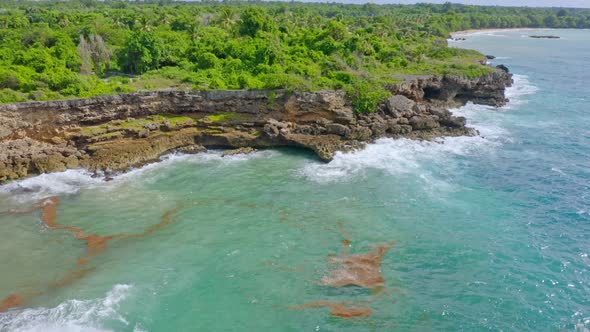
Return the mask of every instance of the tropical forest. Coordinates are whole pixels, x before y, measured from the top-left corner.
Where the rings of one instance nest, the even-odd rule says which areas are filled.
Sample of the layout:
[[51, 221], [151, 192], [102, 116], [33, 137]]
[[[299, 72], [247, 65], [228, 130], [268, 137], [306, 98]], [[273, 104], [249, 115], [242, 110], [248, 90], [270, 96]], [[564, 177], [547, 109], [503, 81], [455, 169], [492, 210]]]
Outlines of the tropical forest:
[[450, 32], [469, 29], [526, 27], [535, 28], [590, 28], [590, 10], [574, 9], [483, 7], [451, 4], [385, 5], [307, 4], [292, 2], [229, 1], [176, 2], [163, 0], [142, 2], [81, 0], [63, 1], [6, 1], [0, 3], [0, 103], [78, 98], [146, 90], [168, 89], [191, 90], [261, 90], [282, 89], [304, 91], [339, 89], [346, 91], [359, 111], [370, 111], [377, 102], [387, 97], [388, 93], [384, 86], [398, 81], [408, 74], [454, 75], [472, 77], [487, 73], [491, 69], [481, 64], [482, 54], [475, 51], [447, 47]]

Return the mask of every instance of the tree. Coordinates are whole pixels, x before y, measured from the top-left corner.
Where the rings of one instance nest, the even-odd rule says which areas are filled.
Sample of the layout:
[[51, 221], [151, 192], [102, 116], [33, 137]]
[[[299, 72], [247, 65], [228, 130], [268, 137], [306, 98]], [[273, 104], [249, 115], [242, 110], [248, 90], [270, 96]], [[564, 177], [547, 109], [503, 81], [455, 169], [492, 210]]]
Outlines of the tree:
[[557, 17], [555, 15], [551, 14], [547, 16], [546, 16], [544, 20], [545, 26], [548, 27], [555, 27], [558, 21]]
[[120, 52], [118, 58], [119, 65], [124, 72], [134, 74], [140, 74], [159, 67], [161, 55], [161, 43], [152, 32], [146, 31], [136, 31], [131, 34]]
[[557, 12], [557, 16], [560, 17], [564, 17], [569, 15], [569, 14], [568, 10], [567, 10], [563, 8], [561, 9]]
[[102, 66], [100, 65], [108, 66], [111, 58], [111, 53], [106, 46], [101, 36], [94, 34], [90, 34], [87, 41], [82, 34], [80, 37], [80, 41], [78, 47], [78, 54], [80, 57], [82, 62], [80, 68], [80, 73], [87, 75], [91, 73], [90, 65], [92, 64], [94, 68], [94, 72], [98, 74], [102, 72]]
[[240, 34], [244, 35], [248, 35], [254, 37], [258, 31], [270, 31], [274, 30], [275, 25], [270, 16], [264, 12], [261, 8], [255, 7], [248, 7], [242, 14], [239, 29]]
[[233, 8], [229, 7], [223, 7], [220, 12], [218, 18], [219, 24], [223, 27], [227, 29], [231, 28], [235, 23], [235, 14]]
[[106, 46], [101, 36], [96, 34], [91, 34], [89, 37], [89, 43], [91, 52], [90, 53], [96, 74], [102, 72], [101, 67], [101, 63], [108, 67], [111, 57], [111, 53]]
[[78, 54], [81, 60], [80, 71], [81, 74], [87, 75], [91, 74], [90, 55], [90, 48], [83, 35], [80, 35], [80, 39], [77, 50], [78, 50]]

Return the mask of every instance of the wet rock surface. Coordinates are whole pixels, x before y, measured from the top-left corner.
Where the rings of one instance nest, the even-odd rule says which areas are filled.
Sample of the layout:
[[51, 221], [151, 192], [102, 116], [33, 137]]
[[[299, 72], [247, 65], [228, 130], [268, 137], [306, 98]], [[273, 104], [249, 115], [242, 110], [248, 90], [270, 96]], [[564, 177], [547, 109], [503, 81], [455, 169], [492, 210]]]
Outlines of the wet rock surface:
[[539, 39], [560, 39], [561, 37], [553, 35], [531, 35], [530, 38]]
[[406, 76], [402, 83], [389, 86], [392, 96], [370, 114], [356, 114], [343, 91], [295, 92], [279, 91], [183, 91], [165, 90], [51, 102], [34, 102], [0, 105], [0, 183], [42, 173], [46, 173], [81, 167], [94, 171], [122, 171], [156, 160], [163, 154], [171, 152], [198, 153], [210, 148], [242, 149], [247, 148], [298, 147], [313, 150], [321, 160], [330, 161], [338, 150], [345, 152], [361, 148], [367, 143], [382, 137], [407, 137], [417, 139], [430, 139], [440, 136], [474, 135], [475, 131], [467, 127], [465, 118], [453, 116], [447, 109], [471, 102], [502, 107], [507, 101], [503, 92], [513, 81], [505, 66], [499, 66], [491, 74], [471, 79], [457, 77], [417, 76]]

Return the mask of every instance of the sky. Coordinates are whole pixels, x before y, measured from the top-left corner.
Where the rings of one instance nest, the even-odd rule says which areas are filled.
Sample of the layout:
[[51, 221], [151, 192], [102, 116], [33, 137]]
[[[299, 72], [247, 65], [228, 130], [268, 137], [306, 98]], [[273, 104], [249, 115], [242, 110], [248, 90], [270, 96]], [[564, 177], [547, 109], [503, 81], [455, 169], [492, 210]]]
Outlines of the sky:
[[407, 4], [419, 2], [438, 3], [443, 3], [448, 1], [454, 3], [459, 3], [477, 5], [519, 6], [540, 7], [567, 7], [586, 8], [590, 8], [590, 0], [449, 0], [423, 0], [421, 1], [405, 0], [332, 0], [299, 0], [306, 2], [331, 2], [354, 3], [366, 3], [368, 2], [380, 4], [393, 3], [400, 3]]

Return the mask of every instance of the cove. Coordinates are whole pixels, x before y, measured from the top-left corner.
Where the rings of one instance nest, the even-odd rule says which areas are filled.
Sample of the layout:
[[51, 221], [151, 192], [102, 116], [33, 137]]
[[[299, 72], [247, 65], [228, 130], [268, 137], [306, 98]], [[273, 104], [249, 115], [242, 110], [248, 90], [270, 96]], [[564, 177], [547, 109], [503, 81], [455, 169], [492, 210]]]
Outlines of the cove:
[[[21, 304], [0, 313], [0, 330], [117, 331], [203, 330], [229, 331], [239, 326], [241, 330], [400, 331], [566, 330], [581, 331], [589, 328], [588, 290], [590, 261], [588, 198], [590, 137], [586, 131], [588, 87], [578, 84], [590, 70], [584, 55], [589, 54], [590, 36], [587, 31], [558, 30], [550, 32], [562, 38], [554, 40], [528, 38], [537, 32], [507, 31], [470, 35], [456, 45], [494, 55], [515, 74], [513, 86], [506, 91], [510, 102], [501, 108], [469, 104], [452, 112], [467, 119], [467, 124], [480, 132], [478, 136], [440, 138], [433, 141], [381, 138], [354, 153], [336, 153], [330, 163], [319, 162], [312, 153], [289, 149], [265, 150], [246, 155], [223, 156], [216, 150], [194, 155], [174, 154], [106, 181], [82, 170], [70, 170], [27, 178], [0, 187], [0, 223], [0, 299], [16, 294], [34, 294]], [[102, 237], [139, 234], [146, 236], [113, 239], [81, 266], [92, 270], [64, 287], [48, 287], [79, 267], [79, 259], [89, 253], [87, 240], [75, 237], [75, 229]], [[357, 282], [330, 283], [350, 271], [347, 257], [356, 260], [365, 257], [372, 272], [376, 258], [380, 258], [378, 286]], [[36, 203], [57, 196], [57, 203], [31, 211]], [[165, 219], [166, 225], [146, 234]], [[561, 43], [559, 48], [549, 47], [549, 43]], [[55, 229], [56, 224], [70, 229]]]

